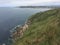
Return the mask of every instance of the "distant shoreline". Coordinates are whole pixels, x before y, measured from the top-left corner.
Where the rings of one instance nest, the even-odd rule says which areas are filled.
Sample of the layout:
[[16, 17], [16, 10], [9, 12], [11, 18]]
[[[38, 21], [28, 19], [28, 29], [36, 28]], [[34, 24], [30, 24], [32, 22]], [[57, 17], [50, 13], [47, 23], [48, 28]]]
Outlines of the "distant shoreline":
[[19, 8], [60, 8], [60, 6], [19, 6]]

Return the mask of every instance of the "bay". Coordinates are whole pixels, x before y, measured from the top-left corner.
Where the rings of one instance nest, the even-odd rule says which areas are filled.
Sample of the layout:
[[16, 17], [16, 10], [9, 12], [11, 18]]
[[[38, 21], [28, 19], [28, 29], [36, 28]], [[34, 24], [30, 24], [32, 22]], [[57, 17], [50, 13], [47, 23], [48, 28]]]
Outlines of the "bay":
[[13, 28], [18, 25], [21, 25], [25, 23], [25, 22], [28, 18], [30, 16], [38, 12], [42, 12], [50, 9], [48, 8], [10, 8], [4, 7], [0, 7], [0, 43], [5, 43], [5, 41], [9, 38], [10, 34], [10, 32], [9, 31]]

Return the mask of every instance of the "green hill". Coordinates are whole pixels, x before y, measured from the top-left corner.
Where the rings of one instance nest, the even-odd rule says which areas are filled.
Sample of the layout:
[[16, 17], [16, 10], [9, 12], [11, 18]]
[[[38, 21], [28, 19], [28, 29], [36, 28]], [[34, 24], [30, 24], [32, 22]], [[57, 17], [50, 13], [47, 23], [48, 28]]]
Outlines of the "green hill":
[[54, 9], [52, 10], [47, 11], [39, 13], [38, 13], [30, 17], [31, 18], [27, 20], [30, 20], [31, 22], [28, 29], [25, 31], [23, 37], [16, 41], [13, 45], [60, 45], [60, 9]]

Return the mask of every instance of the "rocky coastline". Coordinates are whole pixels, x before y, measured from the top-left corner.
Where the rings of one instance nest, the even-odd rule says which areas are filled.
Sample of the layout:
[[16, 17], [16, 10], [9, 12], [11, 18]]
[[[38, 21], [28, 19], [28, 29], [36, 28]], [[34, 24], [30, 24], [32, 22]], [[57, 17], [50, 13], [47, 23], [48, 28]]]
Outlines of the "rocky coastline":
[[30, 20], [27, 21], [23, 24], [25, 25], [18, 25], [11, 30], [10, 31], [10, 38], [12, 41], [13, 42], [14, 42], [20, 38], [22, 38], [24, 33], [28, 28], [31, 22]]

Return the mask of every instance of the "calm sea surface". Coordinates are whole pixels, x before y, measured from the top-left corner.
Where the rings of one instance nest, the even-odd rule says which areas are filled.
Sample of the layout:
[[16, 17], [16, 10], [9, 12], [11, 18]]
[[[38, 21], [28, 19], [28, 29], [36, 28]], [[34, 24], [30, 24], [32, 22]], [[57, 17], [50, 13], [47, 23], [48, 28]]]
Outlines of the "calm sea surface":
[[28, 17], [38, 12], [49, 10], [50, 9], [43, 8], [45, 9], [41, 8], [37, 9], [36, 7], [36, 9], [30, 8], [0, 8], [0, 43], [4, 43], [8, 38], [10, 36], [9, 31], [10, 30], [17, 25], [21, 24], [25, 24], [23, 23], [27, 20], [25, 19], [28, 19]]

